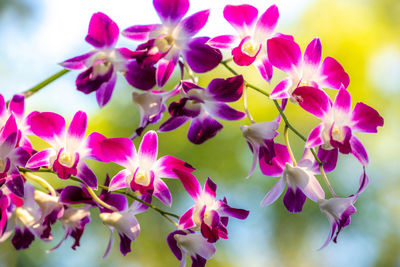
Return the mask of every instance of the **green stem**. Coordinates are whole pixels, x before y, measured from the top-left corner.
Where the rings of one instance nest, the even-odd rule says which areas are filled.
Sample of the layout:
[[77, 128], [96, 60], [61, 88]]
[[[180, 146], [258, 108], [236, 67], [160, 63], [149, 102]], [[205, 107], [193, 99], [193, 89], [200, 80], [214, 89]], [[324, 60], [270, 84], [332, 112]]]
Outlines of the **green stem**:
[[[71, 70], [65, 69], [64, 69], [60, 71], [51, 76], [38, 84], [22, 93], [25, 97], [26, 98], [30, 97], [31, 96], [39, 91], [46, 86], [64, 75], [70, 71]], [[7, 103], [8, 106], [9, 102], [9, 100]]]

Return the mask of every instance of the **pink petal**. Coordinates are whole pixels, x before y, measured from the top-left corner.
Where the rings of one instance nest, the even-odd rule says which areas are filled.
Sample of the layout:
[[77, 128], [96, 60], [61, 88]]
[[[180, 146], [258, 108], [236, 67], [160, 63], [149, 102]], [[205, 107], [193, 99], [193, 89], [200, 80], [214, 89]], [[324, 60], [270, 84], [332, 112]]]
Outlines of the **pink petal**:
[[255, 60], [253, 64], [256, 66], [259, 71], [260, 74], [265, 81], [269, 82], [271, 79], [273, 75], [273, 68], [267, 57], [266, 57], [261, 60]]
[[182, 184], [185, 189], [194, 200], [197, 200], [201, 192], [201, 188], [199, 183], [196, 177], [190, 173], [176, 169], [173, 169], [177, 176], [180, 180]]
[[376, 110], [367, 105], [363, 103], [357, 103], [352, 113], [351, 121], [353, 122], [352, 128], [354, 131], [361, 132], [376, 133], [377, 131], [377, 127], [379, 126], [383, 126], [384, 124], [384, 120], [379, 114]]
[[82, 142], [85, 136], [87, 127], [87, 116], [85, 112], [83, 111], [78, 111], [74, 116], [68, 128], [67, 135], [67, 146], [69, 145], [75, 148]]
[[89, 134], [85, 141], [85, 147], [87, 148], [87, 152], [84, 156], [84, 157], [100, 161], [106, 162], [109, 160], [102, 154], [101, 143], [101, 142], [107, 139], [105, 136], [96, 132], [92, 132], [94, 133]]
[[265, 39], [272, 34], [277, 24], [279, 16], [279, 11], [277, 6], [276, 5], [272, 5], [264, 12], [258, 20], [257, 22], [255, 34], [255, 35], [257, 39], [260, 35], [261, 36], [265, 37]]
[[283, 179], [284, 178], [280, 178], [276, 184], [274, 186], [266, 195], [262, 201], [261, 204], [262, 206], [266, 206], [271, 204], [277, 200], [279, 198], [286, 186], [286, 184]]
[[55, 113], [49, 112], [32, 112], [27, 119], [27, 124], [29, 125], [32, 132], [34, 134], [50, 144], [55, 148], [60, 143], [63, 138], [65, 131], [65, 122], [64, 118], [60, 115]]
[[176, 54], [172, 60], [169, 60], [164, 58], [159, 61], [157, 66], [156, 73], [156, 78], [157, 86], [161, 88], [165, 85], [165, 84], [169, 79], [173, 73], [175, 67], [178, 60], [179, 54]]
[[245, 33], [249, 32], [255, 23], [258, 15], [258, 10], [254, 7], [250, 5], [236, 5], [238, 6], [231, 5], [227, 5], [224, 9], [223, 14], [225, 19], [242, 35], [248, 35]]
[[6, 114], [7, 110], [6, 105], [6, 103], [2, 94], [0, 94], [0, 117], [1, 117]]
[[233, 35], [222, 35], [213, 38], [208, 41], [207, 44], [214, 48], [223, 49], [227, 49], [231, 48], [233, 44], [237, 41], [237, 37]]
[[148, 40], [149, 38], [150, 33], [157, 28], [161, 26], [162, 25], [156, 24], [152, 24], [150, 25], [138, 25], [132, 26], [126, 29], [122, 32], [123, 35], [128, 38], [137, 41], [141, 41], [143, 42]]
[[267, 46], [268, 56], [269, 60], [272, 65], [290, 75], [299, 75], [297, 74], [301, 61], [301, 50], [298, 44], [288, 39], [277, 37], [267, 40]]
[[58, 64], [67, 69], [74, 70], [81, 70], [89, 67], [90, 66], [89, 62], [91, 61], [93, 54], [94, 56], [97, 52], [98, 51], [93, 51], [88, 53], [72, 58]]
[[[3, 128], [0, 128], [0, 142], [1, 142], [7, 139], [10, 135], [14, 134], [16, 139], [18, 139], [17, 132], [18, 132], [17, 123], [14, 115], [10, 115], [4, 125]], [[16, 143], [16, 141], [13, 146], [15, 147]]]
[[[15, 117], [19, 120], [22, 120], [24, 116], [24, 106], [25, 108], [24, 102], [24, 98], [25, 98], [23, 94], [16, 94], [18, 95], [14, 95], [9, 104], [9, 111], [13, 113]], [[1, 115], [1, 111], [0, 113]]]
[[109, 191], [114, 191], [120, 189], [129, 188], [128, 178], [129, 179], [134, 176], [133, 175], [129, 170], [125, 169], [116, 174], [112, 179], [109, 186]]
[[154, 183], [154, 191], [153, 195], [159, 199], [162, 203], [170, 207], [172, 202], [172, 199], [171, 194], [166, 184], [160, 179], [156, 179]]
[[157, 133], [154, 131], [148, 131], [144, 136], [140, 145], [138, 153], [139, 158], [140, 162], [140, 165], [143, 166], [142, 164], [149, 166], [153, 165], [153, 163], [157, 160], [158, 150], [158, 140]]
[[334, 106], [335, 112], [341, 112], [346, 114], [350, 113], [352, 106], [352, 101], [350, 93], [342, 86], [339, 90], [335, 100], [334, 102]]
[[207, 21], [210, 13], [210, 10], [203, 10], [183, 19], [179, 24], [177, 31], [179, 31], [183, 38], [187, 38], [191, 37], [195, 35], [203, 28]]
[[126, 168], [131, 168], [131, 165], [135, 160], [137, 156], [135, 146], [129, 138], [110, 138], [101, 141], [98, 145], [98, 149], [101, 149], [97, 153], [99, 156], [100, 154], [103, 161], [111, 161], [122, 166]]
[[189, 0], [153, 0], [153, 4], [163, 24], [169, 25], [173, 25], [180, 21], [184, 16], [187, 12], [189, 8]]
[[291, 92], [290, 92], [293, 86], [292, 81], [290, 78], [286, 78], [278, 83], [275, 88], [271, 91], [270, 98], [273, 99], [286, 99], [291, 97]]
[[179, 226], [183, 229], [187, 229], [192, 227], [196, 225], [195, 224], [193, 220], [193, 216], [194, 208], [191, 208], [188, 210], [180, 217], [179, 222]]
[[87, 165], [85, 162], [82, 161], [78, 163], [77, 170], [78, 170], [77, 177], [79, 178], [88, 186], [96, 190], [97, 190], [98, 186], [98, 181], [96, 176], [93, 172]]
[[182, 171], [185, 172], [193, 172], [195, 169], [189, 164], [184, 161], [168, 155], [169, 156], [164, 156], [157, 160], [155, 164], [154, 170], [155, 170], [157, 176], [161, 178], [178, 178], [176, 174], [173, 170], [173, 169], [177, 169]]
[[41, 151], [35, 154], [30, 158], [26, 164], [26, 168], [31, 169], [33, 169], [46, 166], [47, 167], [49, 167], [51, 164], [50, 158], [55, 157], [57, 154], [55, 150], [51, 148], [49, 148]]
[[89, 26], [88, 34], [85, 39], [90, 44], [97, 48], [112, 47], [116, 44], [119, 34], [119, 29], [116, 23], [113, 21], [106, 15], [103, 13], [99, 12], [94, 14], [91, 18]]
[[342, 84], [346, 89], [348, 86], [350, 81], [349, 76], [345, 71], [341, 65], [334, 59], [330, 57], [326, 57], [323, 62], [321, 66], [319, 72], [320, 77], [321, 75], [321, 80], [319, 83], [320, 87], [325, 88], [325, 87], [329, 88], [338, 89], [340, 88]]
[[204, 192], [206, 193], [210, 196], [215, 199], [216, 197], [216, 195], [217, 185], [208, 177], [204, 186]]
[[308, 45], [304, 53], [303, 60], [304, 64], [306, 64], [306, 67], [311, 70], [310, 71], [314, 72], [318, 70], [321, 61], [322, 53], [322, 47], [321, 42], [319, 38], [314, 38]]
[[321, 119], [329, 112], [332, 106], [332, 103], [328, 95], [322, 90], [312, 87], [305, 86], [303, 87], [298, 87], [293, 93], [293, 95], [296, 99], [301, 107], [308, 112]]
[[286, 146], [281, 144], [275, 143], [274, 146], [275, 153], [275, 157], [272, 160], [271, 164], [269, 164], [263, 160], [260, 160], [259, 165], [260, 163], [260, 168], [263, 174], [269, 176], [277, 177], [282, 175], [283, 171], [285, 168], [286, 162], [292, 163], [290, 162], [292, 162]]
[[359, 139], [355, 136], [353, 134], [350, 140], [351, 151], [352, 153], [363, 166], [366, 166], [368, 163], [369, 162], [368, 155], [363, 145]]
[[312, 130], [311, 131], [307, 139], [305, 147], [308, 148], [310, 148], [318, 146], [323, 144], [324, 142], [322, 138], [322, 132], [324, 128], [324, 126], [322, 123], [320, 124]]

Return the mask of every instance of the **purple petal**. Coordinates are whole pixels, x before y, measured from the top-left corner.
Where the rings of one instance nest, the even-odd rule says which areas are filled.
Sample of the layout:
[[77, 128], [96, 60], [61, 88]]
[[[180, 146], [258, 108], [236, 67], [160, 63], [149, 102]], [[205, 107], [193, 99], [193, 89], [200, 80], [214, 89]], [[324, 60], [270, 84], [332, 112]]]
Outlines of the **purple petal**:
[[55, 150], [51, 148], [49, 148], [41, 151], [35, 154], [30, 158], [26, 164], [26, 168], [33, 169], [46, 166], [50, 166], [51, 164], [50, 158], [55, 157], [57, 154]]
[[106, 82], [102, 83], [100, 87], [96, 90], [96, 98], [99, 106], [102, 107], [106, 105], [110, 100], [115, 86], [117, 77], [116, 72], [113, 71], [111, 76], [109, 80]]
[[223, 128], [222, 124], [221, 124], [210, 116], [208, 115], [202, 115], [198, 117], [193, 119], [190, 125], [188, 133], [188, 140], [195, 144], [201, 144], [213, 137]]
[[7, 158], [7, 157], [11, 151], [12, 152], [15, 148], [17, 144], [18, 140], [18, 135], [15, 131], [14, 133], [9, 134], [5, 140], [1, 143], [0, 148], [0, 156], [3, 158]]
[[155, 86], [156, 82], [156, 69], [154, 66], [142, 67], [135, 61], [137, 60], [132, 60], [127, 66], [127, 70], [125, 76], [126, 79], [129, 84], [138, 89], [145, 90], [149, 90]]
[[116, 174], [112, 179], [109, 186], [109, 191], [114, 191], [119, 189], [128, 188], [129, 188], [128, 178], [129, 180], [130, 176], [133, 177], [133, 175], [129, 170], [125, 169]]
[[269, 82], [271, 79], [273, 75], [273, 68], [267, 57], [260, 60], [258, 60], [258, 59], [254, 61], [254, 65], [258, 68], [260, 74], [265, 81]]
[[63, 188], [60, 194], [60, 202], [67, 204], [78, 204], [87, 203], [94, 204], [92, 198], [89, 194], [86, 189], [86, 187], [84, 191], [81, 187], [75, 186], [65, 186], [67, 187]]
[[237, 37], [233, 35], [220, 35], [222, 36], [218, 36], [211, 39], [207, 42], [211, 47], [219, 49], [227, 49], [231, 48], [233, 44], [237, 41]]
[[119, 234], [120, 240], [120, 251], [124, 256], [128, 253], [131, 252], [131, 244], [132, 240], [125, 235], [123, 234]]
[[7, 177], [7, 180], [5, 184], [8, 189], [14, 194], [18, 197], [24, 198], [24, 180], [20, 174], [18, 172]]
[[286, 193], [283, 199], [283, 202], [285, 206], [289, 212], [294, 213], [301, 212], [306, 199], [306, 197], [302, 191], [298, 188], [297, 188], [293, 190], [289, 185]]
[[369, 162], [368, 155], [363, 145], [359, 139], [355, 136], [353, 135], [350, 139], [351, 152], [363, 166], [366, 166], [368, 163]]
[[[23, 94], [16, 94], [18, 95], [14, 95], [9, 103], [9, 110], [18, 120], [22, 120], [24, 115], [24, 110], [25, 106], [24, 101], [25, 98]], [[1, 111], [0, 113], [1, 115]]]
[[204, 192], [206, 193], [210, 196], [215, 199], [216, 197], [216, 195], [217, 185], [208, 177], [204, 186]]
[[22, 231], [20, 228], [16, 228], [15, 234], [14, 235], [11, 241], [13, 245], [16, 250], [27, 249], [33, 241], [35, 238], [35, 237], [30, 231], [28, 228], [24, 227], [24, 228]]
[[193, 172], [195, 169], [189, 164], [184, 161], [168, 155], [169, 156], [164, 156], [157, 160], [154, 169], [158, 177], [167, 178], [178, 178], [173, 170], [173, 169], [177, 169], [182, 171], [185, 172]]
[[319, 38], [314, 38], [308, 45], [304, 53], [303, 60], [304, 64], [306, 64], [306, 67], [314, 72], [318, 70], [321, 61], [322, 53], [322, 47], [321, 42]]
[[122, 32], [123, 35], [128, 38], [137, 41], [141, 41], [143, 42], [148, 40], [149, 38], [150, 33], [157, 28], [161, 26], [162, 25], [156, 24], [152, 24], [150, 25], [138, 25], [132, 26], [126, 29]]
[[154, 191], [153, 195], [159, 199], [162, 203], [170, 207], [172, 202], [172, 199], [171, 194], [166, 184], [160, 179], [156, 179], [154, 183]]
[[[128, 201], [126, 197], [126, 196], [119, 194], [114, 194], [106, 193], [102, 198], [103, 201], [110, 205], [114, 207], [119, 211], [123, 211], [127, 209], [128, 207]], [[114, 211], [101, 207], [101, 212], [112, 212]]]
[[272, 5], [261, 15], [257, 22], [255, 36], [267, 36], [272, 34], [276, 26], [279, 16], [279, 11], [277, 6], [276, 5]]
[[291, 162], [290, 156], [288, 152], [287, 147], [281, 144], [275, 143], [274, 146], [275, 153], [275, 157], [272, 159], [271, 164], [269, 164], [265, 161], [264, 160], [260, 160], [259, 165], [260, 163], [260, 168], [263, 174], [269, 176], [275, 177], [280, 176], [285, 168], [286, 162], [292, 163]]
[[207, 21], [209, 16], [210, 10], [205, 10], [198, 12], [186, 18], [180, 22], [177, 30], [182, 32], [183, 36], [181, 37], [187, 37], [185, 38], [191, 37], [195, 35], [203, 28]]
[[329, 88], [338, 89], [343, 85], [346, 89], [348, 86], [350, 81], [349, 76], [344, 70], [342, 66], [334, 59], [330, 57], [326, 57], [323, 62], [320, 68], [319, 72], [321, 77], [321, 81], [319, 83], [320, 87], [325, 87]]
[[173, 73], [175, 67], [178, 60], [179, 54], [175, 54], [177, 55], [172, 58], [174, 59], [169, 60], [164, 58], [159, 61], [157, 66], [156, 73], [156, 78], [157, 86], [161, 88], [165, 85], [165, 84], [169, 79]]
[[224, 18], [240, 33], [245, 33], [252, 28], [256, 21], [258, 14], [258, 10], [254, 7], [250, 5], [240, 5], [236, 6], [232, 5], [226, 5], [223, 12]]
[[207, 37], [199, 37], [191, 40], [188, 44], [186, 48], [182, 51], [184, 59], [186, 60], [189, 66], [194, 72], [201, 73], [207, 72], [213, 69], [218, 66], [222, 59], [222, 53], [217, 49], [213, 48], [206, 43], [210, 39]]
[[91, 18], [89, 26], [88, 34], [85, 39], [90, 44], [97, 48], [112, 47], [116, 44], [119, 34], [119, 29], [116, 23], [113, 21], [106, 15], [103, 13], [99, 12], [94, 14]]
[[335, 126], [335, 124], [332, 124], [332, 126], [329, 132], [330, 142], [330, 143], [333, 147], [338, 148], [341, 153], [346, 154], [350, 153], [352, 151], [351, 147], [350, 140], [352, 137], [352, 132], [350, 127], [346, 126], [342, 127], [341, 132], [342, 130], [341, 136], [344, 136], [340, 138], [342, 139], [336, 140], [333, 136], [333, 130]]
[[329, 172], [333, 171], [336, 167], [336, 165], [338, 157], [338, 149], [325, 150], [321, 146], [318, 151], [318, 157], [323, 163], [323, 167], [325, 171], [325, 172]]
[[171, 117], [161, 125], [158, 131], [161, 132], [166, 132], [174, 130], [181, 126], [189, 120], [191, 118], [184, 116], [176, 116], [178, 117], [172, 116], [174, 117]]
[[214, 100], [224, 102], [234, 102], [240, 99], [243, 92], [244, 80], [242, 75], [238, 75], [230, 78], [224, 79], [217, 78], [212, 80], [209, 84], [206, 90], [211, 95]]
[[359, 183], [360, 185], [358, 190], [356, 194], [357, 194], [357, 195], [361, 193], [365, 190], [369, 183], [369, 179], [365, 171], [365, 168], [363, 168], [363, 172], [360, 177]]
[[298, 44], [288, 39], [277, 37], [267, 40], [267, 46], [268, 56], [269, 60], [272, 65], [286, 73], [295, 75], [299, 66], [301, 62], [301, 50]]
[[339, 90], [339, 91], [334, 102], [334, 106], [335, 112], [341, 112], [346, 114], [350, 113], [352, 105], [352, 102], [350, 93], [343, 87], [342, 86]]
[[99, 161], [105, 162], [110, 161], [107, 159], [107, 155], [103, 155], [102, 149], [101, 142], [107, 139], [104, 135], [94, 132], [87, 136], [86, 141], [85, 139], [85, 144], [88, 149], [87, 154], [86, 152], [85, 158], [88, 158], [93, 159]]
[[262, 201], [261, 204], [262, 206], [266, 206], [271, 204], [277, 200], [279, 198], [286, 186], [286, 184], [283, 179], [284, 178], [280, 178], [276, 184], [273, 187], [266, 195]]
[[181, 216], [179, 220], [179, 227], [183, 229], [187, 229], [191, 228], [195, 226], [195, 222], [193, 221], [193, 217], [194, 207], [192, 207]]
[[292, 81], [290, 78], [286, 78], [279, 82], [276, 86], [271, 92], [270, 97], [272, 99], [286, 99], [291, 97], [290, 90], [291, 92], [292, 85], [293, 87]]
[[312, 87], [305, 86], [303, 87], [298, 87], [293, 93], [293, 95], [296, 99], [301, 107], [308, 112], [321, 119], [329, 112], [332, 106], [332, 103], [328, 95], [322, 90]]
[[352, 113], [351, 121], [353, 122], [352, 128], [354, 131], [361, 132], [376, 133], [377, 131], [377, 127], [379, 126], [383, 126], [384, 124], [384, 120], [379, 114], [376, 110], [367, 105], [363, 103], [357, 103]]
[[91, 51], [91, 52], [69, 59], [59, 64], [63, 67], [67, 69], [74, 70], [81, 70], [86, 68], [89, 67], [89, 61], [93, 58], [91, 57], [97, 53], [97, 51]]
[[60, 115], [55, 113], [49, 112], [32, 112], [27, 119], [27, 124], [29, 125], [32, 132], [34, 134], [50, 144], [55, 147], [58, 145], [59, 140], [62, 140], [65, 132], [65, 122], [64, 118]]
[[236, 110], [232, 108], [228, 105], [224, 103], [212, 102], [206, 102], [205, 109], [213, 116], [221, 119], [228, 120], [239, 120], [245, 117], [247, 115], [244, 113]]
[[157, 158], [158, 152], [158, 140], [157, 133], [154, 131], [148, 131], [144, 136], [140, 145], [138, 153], [138, 154], [141, 166], [143, 162], [143, 164], [146, 164], [153, 165]]
[[195, 200], [199, 197], [201, 192], [201, 188], [199, 183], [196, 177], [190, 173], [176, 169], [173, 169], [177, 176], [180, 180], [182, 184], [185, 189], [194, 200]]
[[221, 211], [221, 215], [224, 215], [232, 217], [243, 220], [247, 218], [249, 214], [249, 211], [242, 209], [233, 208], [227, 205], [225, 205], [221, 208], [220, 213]]
[[[112, 78], [114, 74], [114, 70], [113, 65], [108, 65], [110, 66], [102, 66], [99, 68], [105, 68], [105, 72], [97, 73], [96, 68], [93, 66], [91, 67], [79, 74], [75, 82], [76, 84], [77, 90], [78, 90], [86, 94], [88, 94], [98, 90], [103, 86], [105, 86], [109, 83], [112, 83]], [[102, 64], [104, 63], [100, 63], [98, 64]]]
[[82, 161], [81, 161], [78, 166], [77, 169], [78, 170], [77, 177], [81, 179], [86, 185], [96, 190], [97, 190], [98, 184], [97, 178], [96, 176], [93, 172], [87, 165], [87, 164]]
[[182, 260], [182, 252], [180, 248], [178, 246], [177, 241], [174, 236], [176, 235], [174, 234], [186, 235], [186, 233], [185, 232], [181, 230], [177, 230], [170, 233], [167, 237], [167, 241], [168, 245], [175, 256], [178, 260]]
[[307, 139], [305, 147], [308, 148], [310, 148], [318, 146], [323, 144], [324, 142], [324, 140], [322, 138], [322, 133], [324, 129], [324, 125], [325, 124], [321, 123], [318, 125], [312, 130], [311, 131]]
[[180, 21], [184, 16], [187, 12], [189, 8], [189, 0], [153, 0], [153, 4], [163, 24], [171, 25], [172, 24], [173, 25]]

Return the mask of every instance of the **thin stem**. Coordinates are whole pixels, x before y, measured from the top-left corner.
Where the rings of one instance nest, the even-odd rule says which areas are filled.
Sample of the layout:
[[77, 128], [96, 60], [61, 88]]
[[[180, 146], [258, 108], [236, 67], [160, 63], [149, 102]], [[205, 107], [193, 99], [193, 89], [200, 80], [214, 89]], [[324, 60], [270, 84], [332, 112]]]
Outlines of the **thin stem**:
[[[33, 87], [23, 92], [22, 94], [27, 98], [31, 96], [36, 93], [49, 84], [61, 77], [65, 74], [69, 72], [71, 70], [65, 69], [64, 69], [60, 71], [51, 76]], [[9, 102], [9, 100], [7, 103], [8, 106]]]
[[288, 151], [291, 159], [293, 163], [293, 166], [297, 166], [297, 163], [292, 151], [289, 140], [288, 133], [288, 129], [289, 129], [287, 125], [285, 125], [284, 132], [284, 137], [287, 148]]
[[93, 190], [93, 189], [87, 186], [86, 188], [91, 196], [92, 196], [93, 200], [94, 200], [102, 206], [108, 209], [112, 210], [116, 212], [118, 212], [118, 210], [114, 207], [106, 203], [99, 198]]
[[324, 179], [324, 180], [328, 187], [332, 195], [332, 196], [336, 198], [337, 196], [332, 186], [331, 185], [325, 172], [322, 164], [319, 165], [319, 166], [321, 174], [321, 175]]
[[255, 123], [255, 122], [249, 110], [247, 100], [247, 86], [244, 86], [243, 93], [243, 104], [245, 112], [247, 116], [251, 123]]
[[195, 77], [193, 72], [189, 66], [187, 64], [185, 60], [184, 62], [184, 68], [191, 79], [193, 83], [197, 83], [197, 81], [196, 77]]
[[43, 178], [33, 174], [29, 172], [23, 172], [22, 175], [26, 177], [29, 180], [31, 180], [39, 184], [48, 190], [53, 197], [56, 197], [57, 195], [57, 194], [54, 188], [45, 180]]

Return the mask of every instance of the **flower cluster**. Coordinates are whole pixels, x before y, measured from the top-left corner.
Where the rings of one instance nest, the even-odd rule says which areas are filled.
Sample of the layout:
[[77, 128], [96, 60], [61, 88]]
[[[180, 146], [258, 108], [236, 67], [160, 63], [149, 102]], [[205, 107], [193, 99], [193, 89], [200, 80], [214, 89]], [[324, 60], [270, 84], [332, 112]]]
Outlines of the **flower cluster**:
[[[169, 155], [158, 158], [158, 134], [154, 131], [145, 131], [149, 125], [158, 123], [167, 111], [170, 116], [157, 128], [160, 133], [174, 130], [189, 121], [188, 140], [199, 145], [214, 137], [224, 127], [218, 120], [240, 120], [247, 117], [252, 124], [239, 127], [253, 154], [253, 161], [248, 177], [252, 175], [258, 164], [262, 173], [269, 177], [280, 177], [261, 202], [263, 206], [272, 204], [285, 192], [282, 203], [290, 213], [301, 212], [307, 198], [316, 203], [329, 220], [331, 230], [323, 248], [332, 240], [336, 243], [339, 232], [350, 223], [350, 216], [357, 211], [353, 205], [370, 182], [366, 172], [369, 161], [365, 147], [357, 137], [356, 132], [376, 133], [378, 127], [384, 124], [383, 119], [375, 109], [363, 103], [357, 103], [352, 109], [352, 99], [348, 87], [350, 83], [349, 76], [337, 60], [328, 56], [322, 61], [322, 45], [318, 38], [312, 39], [303, 52], [292, 36], [275, 31], [279, 17], [278, 6], [270, 6], [259, 18], [257, 9], [250, 5], [226, 5], [222, 15], [239, 34], [210, 37], [195, 37], [207, 22], [210, 10], [201, 11], [189, 16], [185, 16], [189, 8], [189, 0], [152, 0], [162, 24], [134, 25], [122, 31], [123, 37], [140, 42], [135, 49], [116, 48], [120, 30], [116, 23], [103, 13], [95, 13], [91, 18], [86, 41], [94, 47], [93, 51], [64, 61], [61, 65], [66, 69], [83, 71], [76, 77], [76, 89], [86, 94], [96, 92], [97, 102], [101, 108], [110, 101], [119, 73], [138, 91], [133, 92], [133, 101], [140, 111], [140, 124], [130, 137], [109, 138], [97, 132], [87, 133], [87, 114], [83, 111], [77, 111], [67, 129], [65, 119], [57, 113], [35, 111], [24, 115], [24, 95], [16, 95], [7, 103], [0, 94], [0, 240], [6, 240], [13, 232], [12, 243], [17, 250], [28, 248], [36, 237], [46, 242], [52, 239], [52, 226], [59, 220], [65, 231], [64, 239], [50, 251], [58, 248], [70, 235], [75, 241], [72, 248], [78, 247], [85, 228], [90, 223], [91, 209], [99, 209], [100, 219], [112, 234], [104, 256], [111, 251], [115, 229], [120, 237], [120, 251], [124, 255], [131, 251], [131, 244], [139, 235], [140, 225], [135, 215], [144, 212], [151, 207], [177, 227], [165, 238], [171, 250], [184, 267], [187, 253], [192, 258], [192, 266], [204, 266], [216, 251], [215, 244], [218, 240], [228, 238], [228, 219], [232, 217], [242, 220], [248, 217], [249, 211], [231, 207], [225, 198], [217, 198], [217, 186], [208, 176], [203, 188], [193, 173], [195, 169], [185, 161]], [[362, 172], [358, 188], [352, 196], [339, 197], [330, 184], [327, 174], [335, 169], [340, 154], [351, 154], [359, 161]], [[246, 88], [251, 88], [268, 97], [280, 113], [274, 121], [256, 122], [248, 111]], [[193, 200], [193, 205], [180, 216], [163, 210], [151, 204], [154, 195], [168, 208], [172, 205], [172, 195], [165, 182], [165, 178], [177, 179]], [[266, 83], [272, 80], [275, 68], [287, 74], [269, 93], [250, 84], [228, 64], [240, 66], [255, 66]], [[294, 105], [316, 117], [322, 121], [305, 137], [291, 125], [285, 114], [286, 105]], [[205, 87], [200, 86], [195, 73], [205, 73], [221, 65], [232, 73], [232, 77], [214, 79]], [[123, 168], [111, 178], [107, 175], [98, 175], [87, 165], [86, 160], [115, 163]], [[37, 175], [43, 172], [52, 173], [61, 179], [76, 181], [79, 185], [54, 189], [44, 178]], [[305, 141], [303, 157], [297, 161], [291, 149], [288, 134], [289, 129]], [[30, 143], [28, 136], [35, 136], [48, 143], [49, 147], [39, 151]], [[181, 74], [173, 89], [168, 91], [164, 87], [171, 78], [177, 66]], [[244, 96], [244, 113], [226, 104], [237, 101]], [[284, 145], [275, 141], [280, 124], [284, 124]], [[331, 198], [327, 198], [317, 176], [322, 177], [330, 191]], [[324, 90], [328, 88], [338, 90], [333, 102]], [[229, 51], [233, 58], [224, 60], [220, 49]], [[138, 151], [133, 143], [133, 139], [143, 136]], [[98, 177], [105, 177], [105, 184], [99, 184]], [[167, 101], [176, 96], [176, 101]], [[35, 189], [33, 184], [42, 186]], [[27, 91], [25, 97], [33, 93]]]

